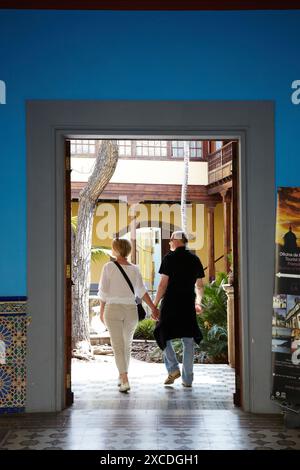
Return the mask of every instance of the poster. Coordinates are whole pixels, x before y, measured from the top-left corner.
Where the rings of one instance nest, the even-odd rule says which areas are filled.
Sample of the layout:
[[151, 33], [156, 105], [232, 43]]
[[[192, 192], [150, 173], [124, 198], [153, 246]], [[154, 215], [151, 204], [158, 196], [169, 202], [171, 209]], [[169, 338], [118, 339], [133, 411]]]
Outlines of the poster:
[[272, 398], [296, 405], [300, 405], [300, 188], [286, 187], [278, 188], [277, 200], [276, 233], [275, 289], [273, 299], [272, 332], [272, 369], [273, 375]]

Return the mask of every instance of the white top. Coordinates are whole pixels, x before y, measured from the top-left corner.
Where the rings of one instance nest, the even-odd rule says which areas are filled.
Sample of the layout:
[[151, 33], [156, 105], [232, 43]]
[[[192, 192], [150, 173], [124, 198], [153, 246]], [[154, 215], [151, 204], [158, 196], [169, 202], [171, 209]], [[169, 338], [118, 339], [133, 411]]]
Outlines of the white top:
[[132, 283], [135, 292], [135, 296], [132, 292], [125, 278], [116, 265], [110, 261], [103, 266], [103, 268], [99, 284], [98, 294], [101, 300], [109, 304], [135, 304], [135, 297], [139, 297], [141, 299], [147, 291], [138, 267], [132, 264], [128, 265], [121, 265]]

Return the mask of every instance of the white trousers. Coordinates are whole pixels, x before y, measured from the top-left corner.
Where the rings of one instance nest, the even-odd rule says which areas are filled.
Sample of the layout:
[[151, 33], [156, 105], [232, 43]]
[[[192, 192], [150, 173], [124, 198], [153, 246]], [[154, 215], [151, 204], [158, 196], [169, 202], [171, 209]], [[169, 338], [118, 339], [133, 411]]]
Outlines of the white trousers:
[[138, 321], [137, 305], [117, 304], [106, 304], [104, 311], [104, 319], [110, 335], [111, 343], [114, 353], [116, 365], [120, 374], [128, 373], [131, 351], [133, 337]]

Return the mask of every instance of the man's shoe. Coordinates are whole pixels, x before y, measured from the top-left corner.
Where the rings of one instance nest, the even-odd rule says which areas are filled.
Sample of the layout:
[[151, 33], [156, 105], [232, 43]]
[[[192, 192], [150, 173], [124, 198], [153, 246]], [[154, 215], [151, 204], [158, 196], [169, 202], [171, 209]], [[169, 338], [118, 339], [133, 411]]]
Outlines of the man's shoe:
[[175, 380], [181, 376], [180, 370], [176, 370], [176, 371], [169, 373], [168, 377], [167, 378], [164, 383], [165, 385], [169, 385], [173, 384]]
[[188, 384], [183, 381], [182, 384], [183, 386], [187, 388], [191, 388], [192, 386], [192, 384]]

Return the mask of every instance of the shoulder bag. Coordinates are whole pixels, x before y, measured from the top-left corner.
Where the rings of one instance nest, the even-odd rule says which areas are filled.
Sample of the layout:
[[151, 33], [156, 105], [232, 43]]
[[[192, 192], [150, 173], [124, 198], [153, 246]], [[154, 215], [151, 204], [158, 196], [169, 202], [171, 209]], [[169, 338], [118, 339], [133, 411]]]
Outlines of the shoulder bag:
[[[146, 312], [142, 305], [141, 300], [137, 297], [135, 297], [135, 301], [137, 306], [138, 314], [139, 321], [144, 320], [146, 316]], [[124, 270], [121, 266], [117, 261], [114, 261], [114, 264], [117, 266], [127, 282], [130, 288], [134, 295], [135, 295], [134, 289], [132, 284], [129, 278]]]

